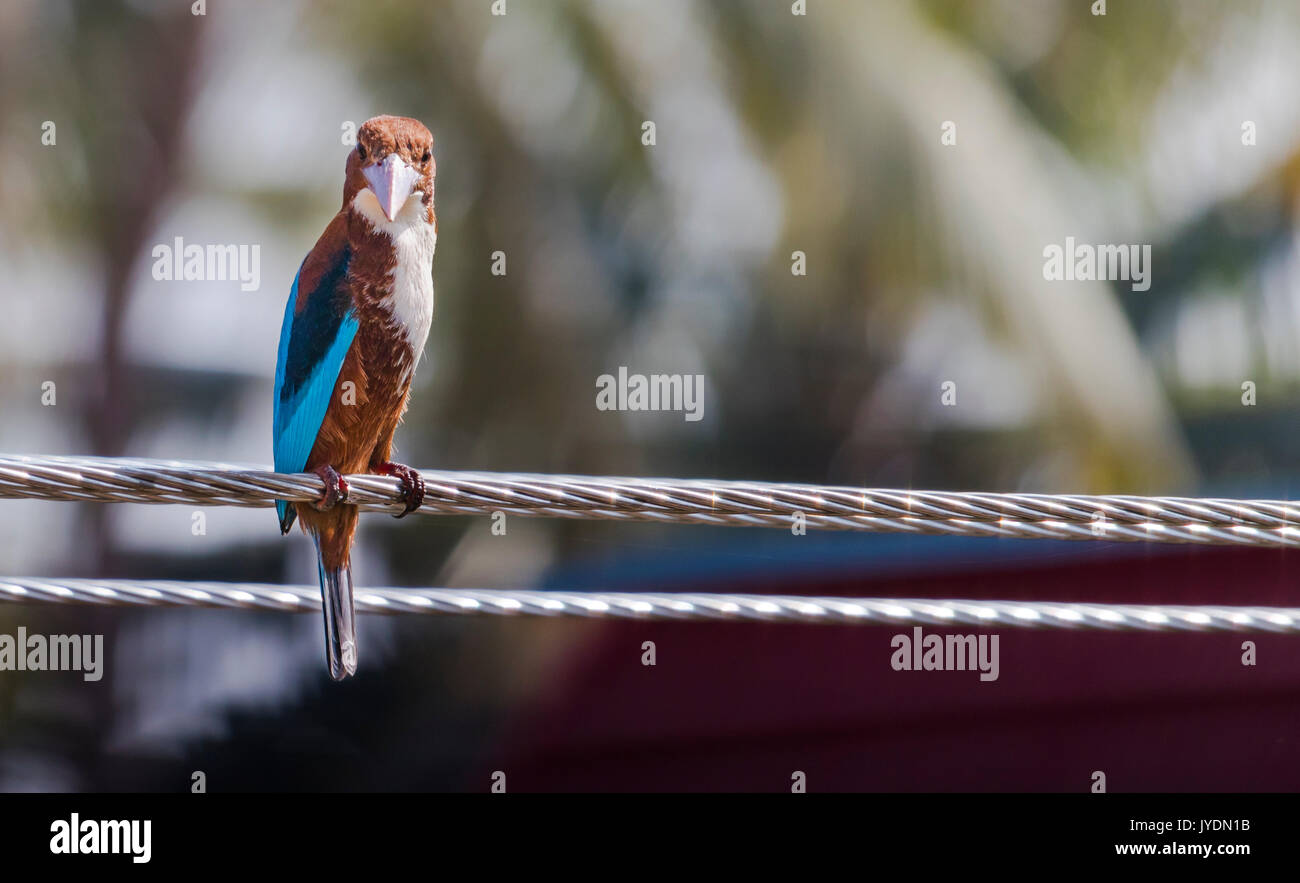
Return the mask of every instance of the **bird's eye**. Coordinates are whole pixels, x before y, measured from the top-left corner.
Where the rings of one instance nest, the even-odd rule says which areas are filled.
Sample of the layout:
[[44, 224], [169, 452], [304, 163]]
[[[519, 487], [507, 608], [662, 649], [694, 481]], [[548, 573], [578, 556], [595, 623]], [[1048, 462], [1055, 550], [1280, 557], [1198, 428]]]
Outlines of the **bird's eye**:
[[361, 160], [365, 161], [367, 157], [367, 152], [365, 146], [362, 144], [358, 143], [357, 148], [358, 155]]
[[431, 151], [427, 147], [422, 156], [422, 162], [428, 162], [431, 158]]

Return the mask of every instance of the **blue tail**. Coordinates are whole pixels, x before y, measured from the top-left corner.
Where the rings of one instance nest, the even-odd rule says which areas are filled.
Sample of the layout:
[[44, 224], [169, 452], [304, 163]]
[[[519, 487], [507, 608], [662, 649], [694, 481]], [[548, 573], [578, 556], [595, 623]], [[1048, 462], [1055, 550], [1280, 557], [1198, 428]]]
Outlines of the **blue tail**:
[[316, 545], [324, 614], [326, 655], [331, 676], [335, 681], [340, 681], [355, 673], [357, 664], [357, 648], [353, 594], [353, 584], [350, 564], [339, 569], [328, 569], [324, 563], [319, 534], [313, 530], [312, 535]]

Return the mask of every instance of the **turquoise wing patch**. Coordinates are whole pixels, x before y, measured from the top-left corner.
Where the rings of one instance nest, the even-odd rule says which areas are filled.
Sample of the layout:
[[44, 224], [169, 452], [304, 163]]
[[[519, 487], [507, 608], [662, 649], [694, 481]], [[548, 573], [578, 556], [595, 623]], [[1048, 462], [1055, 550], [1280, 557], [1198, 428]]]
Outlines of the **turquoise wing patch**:
[[[303, 472], [327, 412], [344, 361], [357, 332], [359, 323], [352, 308], [339, 315], [331, 294], [341, 274], [330, 272], [310, 297], [302, 312], [295, 314], [299, 287], [296, 275], [287, 304], [281, 330], [276, 370], [273, 427], [274, 466], [278, 473]], [[277, 510], [283, 527], [288, 511], [288, 502], [277, 501]]]

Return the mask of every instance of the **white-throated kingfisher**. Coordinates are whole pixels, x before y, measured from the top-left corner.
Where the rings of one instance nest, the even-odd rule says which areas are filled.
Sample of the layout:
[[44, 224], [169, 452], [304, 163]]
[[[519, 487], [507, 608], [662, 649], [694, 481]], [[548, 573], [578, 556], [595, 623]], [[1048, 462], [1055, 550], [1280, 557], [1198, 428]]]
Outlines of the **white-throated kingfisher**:
[[290, 292], [279, 340], [273, 419], [275, 470], [284, 473], [314, 472], [326, 483], [321, 499], [311, 503], [276, 502], [281, 531], [287, 533], [297, 518], [316, 543], [324, 612], [327, 659], [331, 676], [339, 681], [356, 672], [357, 652], [350, 553], [357, 523], [357, 508], [348, 504], [345, 474], [366, 473], [395, 476], [401, 481], [406, 506], [398, 518], [420, 508], [425, 485], [416, 469], [391, 461], [394, 434], [407, 406], [412, 377], [426, 342], [433, 314], [432, 262], [436, 241], [433, 138], [426, 126], [411, 118], [378, 116], [363, 123], [347, 160], [342, 206], [300, 266]]

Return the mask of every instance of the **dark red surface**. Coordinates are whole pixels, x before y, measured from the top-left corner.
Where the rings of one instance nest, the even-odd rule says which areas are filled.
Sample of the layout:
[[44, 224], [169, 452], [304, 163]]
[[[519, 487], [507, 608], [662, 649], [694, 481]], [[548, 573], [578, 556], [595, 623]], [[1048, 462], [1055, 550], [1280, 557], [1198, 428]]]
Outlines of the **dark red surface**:
[[[611, 621], [569, 661], [555, 688], [518, 716], [490, 767], [508, 771], [510, 790], [789, 791], [792, 771], [806, 772], [809, 791], [868, 790], [906, 791], [1089, 790], [1093, 770], [1105, 771], [1109, 792], [1300, 790], [1300, 638], [1266, 634], [1146, 634], [998, 628], [1001, 672], [997, 682], [981, 682], [976, 672], [895, 672], [890, 666], [890, 638], [906, 628]], [[673, 587], [682, 590], [873, 596], [1300, 606], [1293, 553], [1196, 547], [1127, 548], [1109, 558], [1000, 566], [970, 566], [963, 570], [885, 578], [826, 577], [761, 585], [719, 583]], [[1258, 665], [1241, 663], [1243, 640], [1256, 641]], [[643, 641], [656, 642], [657, 666], [641, 665]]]

